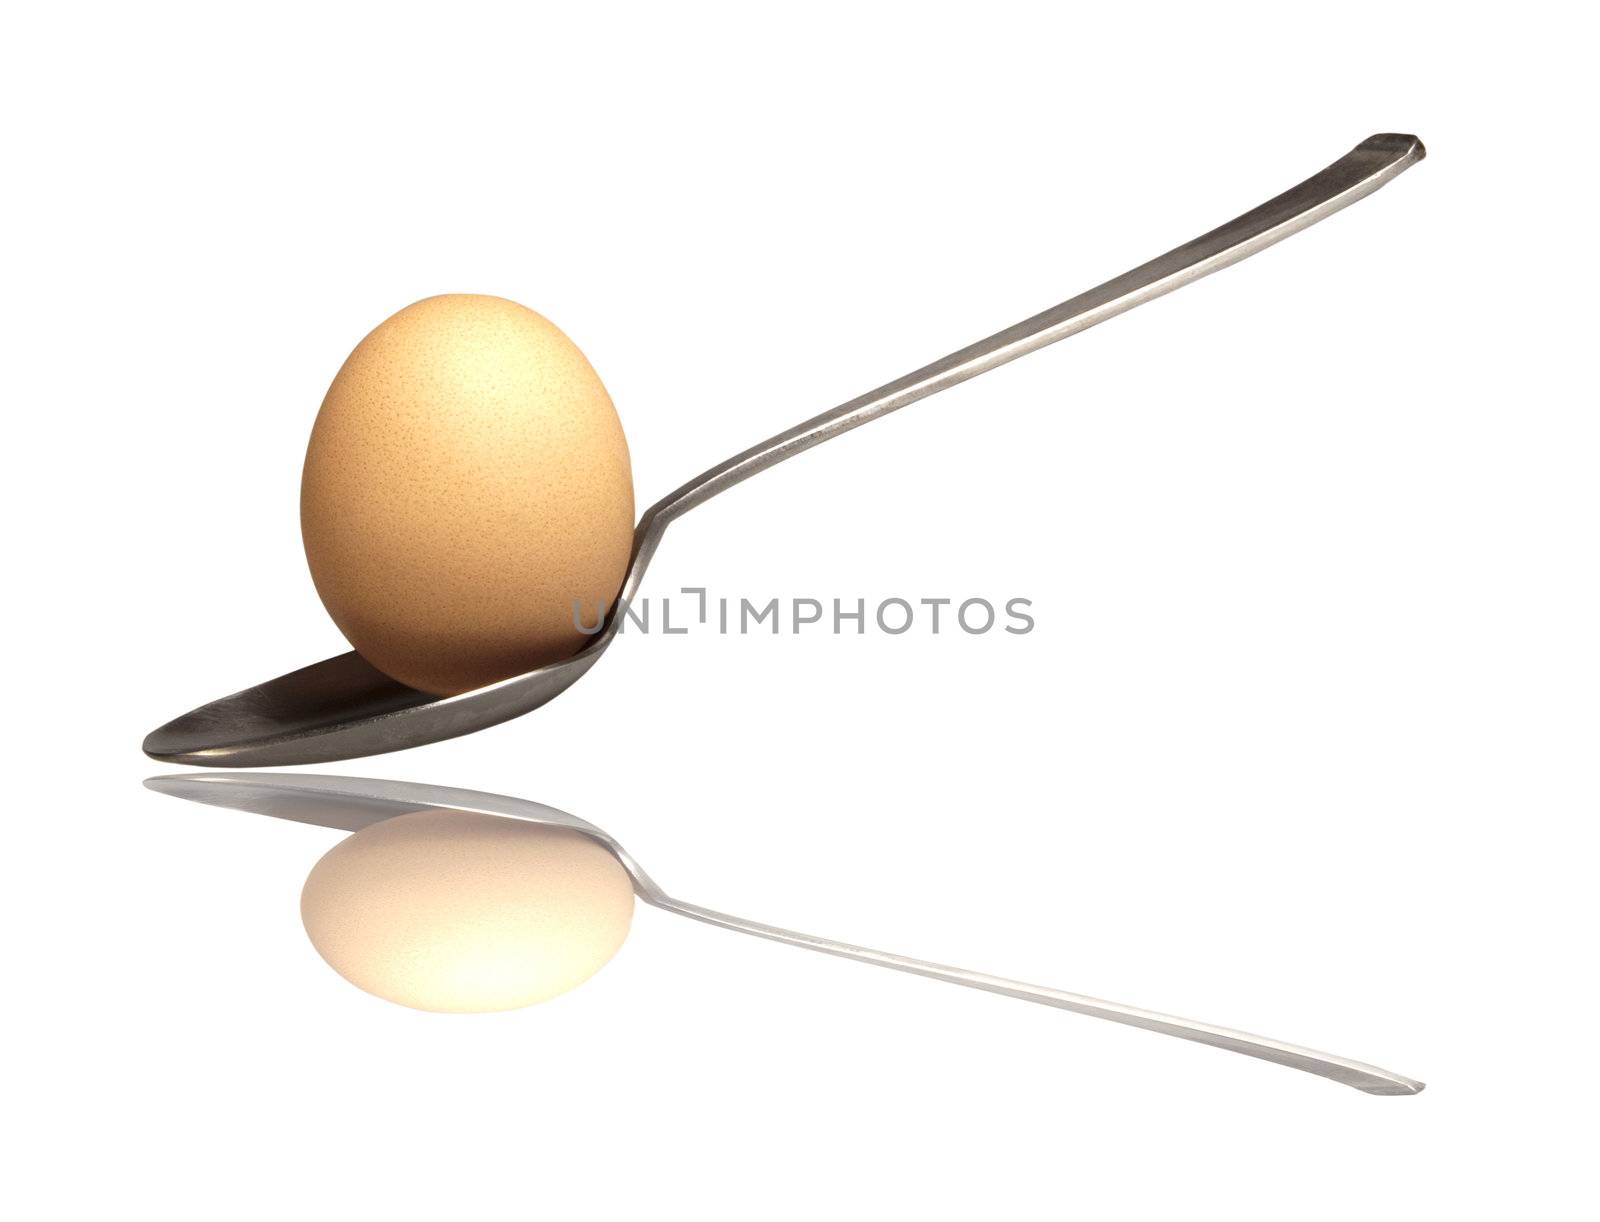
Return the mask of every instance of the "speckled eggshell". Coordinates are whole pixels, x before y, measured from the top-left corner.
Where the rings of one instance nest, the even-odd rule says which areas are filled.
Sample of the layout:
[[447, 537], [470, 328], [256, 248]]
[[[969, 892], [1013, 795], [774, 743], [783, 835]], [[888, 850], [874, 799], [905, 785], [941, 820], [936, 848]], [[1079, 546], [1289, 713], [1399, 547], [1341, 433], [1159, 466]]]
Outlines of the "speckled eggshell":
[[574, 601], [581, 603], [586, 624], [617, 597], [630, 555], [634, 519], [631, 468], [621, 422], [601, 381], [579, 349], [543, 316], [504, 298], [447, 294], [418, 301], [376, 327], [349, 356], [326, 394], [309, 443], [302, 483], [301, 520], [306, 555], [320, 599], [351, 645], [376, 668], [411, 687], [442, 696], [471, 690], [575, 653], [589, 640], [574, 624]]
[[366, 992], [413, 1008], [438, 1012], [491, 1012], [533, 1005], [576, 987], [606, 964], [625, 941], [635, 905], [631, 879], [615, 857], [593, 838], [573, 830], [473, 812], [428, 809], [375, 822], [333, 847], [310, 872], [301, 896], [301, 918], [314, 947], [338, 973]]

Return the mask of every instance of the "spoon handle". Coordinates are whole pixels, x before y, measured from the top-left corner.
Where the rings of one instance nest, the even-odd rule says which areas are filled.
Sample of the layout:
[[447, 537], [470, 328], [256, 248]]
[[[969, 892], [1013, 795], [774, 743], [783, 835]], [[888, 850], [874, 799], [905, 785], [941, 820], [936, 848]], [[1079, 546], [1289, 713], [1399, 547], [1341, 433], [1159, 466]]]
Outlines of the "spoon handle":
[[750, 921], [641, 890], [641, 897], [656, 906], [708, 924], [841, 957], [1066, 1010], [1227, 1050], [1318, 1075], [1374, 1095], [1414, 1095], [1425, 1089], [1423, 1083], [1368, 1064], [1231, 1029], [1068, 992], [883, 952]]
[[622, 594], [624, 603], [632, 599], [668, 522], [757, 473], [856, 427], [1092, 326], [1239, 261], [1307, 227], [1375, 191], [1426, 155], [1422, 143], [1412, 135], [1382, 134], [1369, 137], [1348, 154], [1299, 185], [1218, 228], [1090, 290], [770, 438], [694, 478], [645, 511], [636, 534], [634, 556]]

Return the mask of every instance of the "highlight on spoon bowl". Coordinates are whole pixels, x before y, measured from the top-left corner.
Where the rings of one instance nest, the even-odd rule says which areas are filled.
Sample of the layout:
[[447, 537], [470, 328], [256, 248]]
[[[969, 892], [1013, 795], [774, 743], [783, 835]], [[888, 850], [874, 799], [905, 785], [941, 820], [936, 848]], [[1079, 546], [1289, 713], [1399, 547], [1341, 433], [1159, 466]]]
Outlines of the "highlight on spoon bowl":
[[543, 316], [502, 298], [460, 294], [429, 298], [400, 310], [361, 341], [332, 381], [313, 430], [302, 481], [302, 529], [313, 578], [330, 614], [357, 649], [215, 701], [161, 726], [144, 740], [148, 755], [173, 763], [243, 767], [323, 762], [398, 750], [473, 732], [540, 707], [582, 677], [615, 638], [618, 606], [631, 601], [667, 526], [677, 517], [746, 478], [890, 412], [1113, 317], [1258, 252], [1374, 192], [1426, 155], [1416, 136], [1380, 133], [1284, 194], [1141, 266], [758, 444], [691, 480], [652, 506], [634, 526], [630, 456], [617, 413], [600, 379], [574, 342]]

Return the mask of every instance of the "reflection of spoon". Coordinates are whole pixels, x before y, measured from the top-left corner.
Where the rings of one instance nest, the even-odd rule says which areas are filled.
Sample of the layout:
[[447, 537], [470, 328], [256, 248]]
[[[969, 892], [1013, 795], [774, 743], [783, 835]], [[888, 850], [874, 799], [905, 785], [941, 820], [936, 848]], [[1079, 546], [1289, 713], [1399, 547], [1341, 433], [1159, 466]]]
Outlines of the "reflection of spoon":
[[[1298, 186], [1221, 227], [1078, 296], [776, 436], [701, 474], [647, 510], [636, 528], [632, 557], [618, 603], [631, 603], [668, 524], [683, 513], [754, 474], [858, 426], [1089, 327], [1251, 255], [1371, 193], [1424, 156], [1423, 144], [1411, 135], [1373, 135], [1346, 156]], [[576, 655], [489, 686], [452, 697], [434, 697], [388, 679], [354, 653], [346, 653], [207, 704], [154, 730], [143, 743], [146, 753], [165, 762], [247, 767], [316, 763], [398, 750], [461, 735], [505, 721], [545, 704], [578, 680], [610, 645], [620, 620], [614, 609], [607, 625]]]
[[606, 832], [572, 815], [538, 803], [474, 791], [385, 780], [311, 775], [257, 773], [233, 775], [192, 773], [149, 778], [144, 784], [151, 789], [194, 801], [353, 831], [389, 817], [428, 808], [476, 812], [574, 829], [594, 838], [613, 854], [631, 877], [637, 898], [656, 907], [731, 930], [1104, 1019], [1232, 1051], [1312, 1073], [1376, 1095], [1410, 1095], [1420, 1092], [1425, 1084], [1370, 1065], [1225, 1028], [1034, 985], [868, 949], [754, 922], [680, 901], [666, 894]]

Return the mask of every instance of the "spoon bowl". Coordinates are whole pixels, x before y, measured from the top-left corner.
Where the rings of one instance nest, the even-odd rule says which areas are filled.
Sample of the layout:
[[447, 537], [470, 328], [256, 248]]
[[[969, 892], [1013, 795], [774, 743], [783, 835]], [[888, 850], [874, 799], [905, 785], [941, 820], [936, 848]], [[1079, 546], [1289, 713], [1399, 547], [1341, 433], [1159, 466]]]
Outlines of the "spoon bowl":
[[149, 756], [167, 762], [216, 767], [257, 767], [319, 763], [399, 750], [455, 737], [509, 720], [549, 702], [583, 676], [604, 651], [612, 633], [610, 626], [578, 654], [493, 685], [451, 697], [438, 697], [406, 686], [379, 672], [355, 652], [347, 652], [220, 699], [164, 724], [146, 737], [142, 748]]

